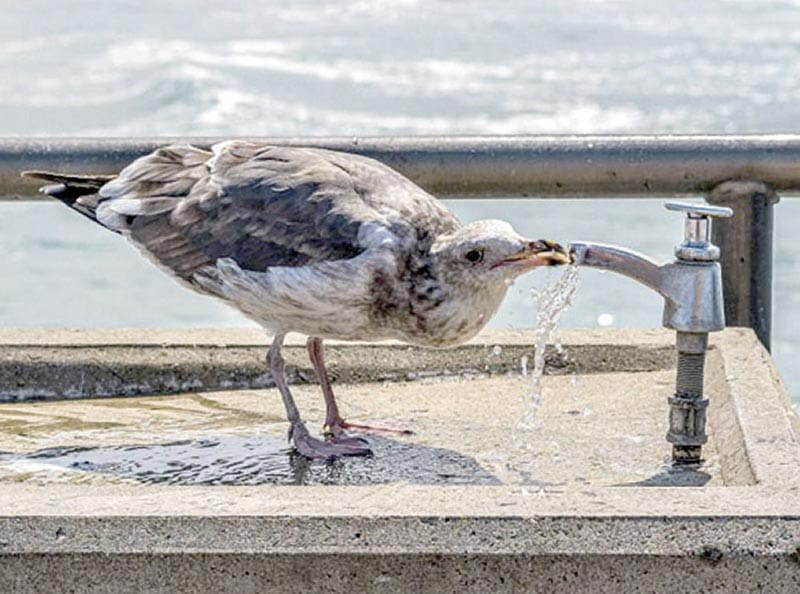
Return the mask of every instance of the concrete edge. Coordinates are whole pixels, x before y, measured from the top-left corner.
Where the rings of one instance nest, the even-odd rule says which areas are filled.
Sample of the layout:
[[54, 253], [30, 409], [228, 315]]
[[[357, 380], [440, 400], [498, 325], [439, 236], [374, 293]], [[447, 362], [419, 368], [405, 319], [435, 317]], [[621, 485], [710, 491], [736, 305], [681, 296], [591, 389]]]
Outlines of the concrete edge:
[[535, 519], [544, 517], [581, 518], [591, 517], [628, 518], [800, 517], [800, 487], [793, 486], [777, 489], [772, 485], [729, 487], [590, 487], [580, 490], [551, 488], [539, 491], [518, 486], [432, 486], [398, 483], [364, 486], [222, 486], [208, 487], [152, 485], [145, 489], [133, 489], [124, 485], [74, 485], [42, 486], [26, 483], [0, 485], [0, 517], [68, 517], [83, 518], [106, 517], [229, 517], [332, 518], [429, 517], [472, 518], [509, 517]]
[[255, 517], [129, 517], [66, 518], [62, 517], [0, 518], [0, 555], [90, 553], [114, 554], [169, 553], [328, 554], [422, 554], [495, 555], [666, 556], [701, 556], [712, 550], [718, 555], [764, 555], [797, 554], [800, 534], [800, 518], [752, 517], [535, 517], [463, 517], [441, 516], [367, 518], [363, 517], [301, 518]]
[[[437, 486], [391, 483], [372, 485], [367, 489], [362, 486], [223, 486], [207, 487], [154, 485], [134, 490], [125, 485], [61, 485], [9, 484], [0, 484], [0, 517], [184, 517], [378, 518], [382, 517], [519, 518], [565, 517], [644, 518], [680, 517], [695, 518], [733, 517], [754, 518], [779, 517], [800, 517], [800, 488], [791, 485], [779, 490], [772, 485], [744, 487], [588, 487], [584, 490], [551, 488], [542, 492], [511, 485], [491, 486]], [[771, 502], [767, 509], [762, 503], [767, 500]]]
[[[267, 347], [272, 338], [259, 328], [64, 328], [21, 327], [17, 328], [0, 328], [0, 346], [44, 346], [48, 347], [119, 346], [209, 346], [219, 347], [244, 346]], [[565, 344], [610, 345], [629, 344], [631, 335], [635, 334], [637, 345], [660, 346], [674, 343], [674, 332], [660, 328], [562, 328], [557, 331], [557, 337]], [[531, 346], [533, 337], [533, 328], [507, 328], [503, 329], [487, 328], [465, 344], [470, 345], [492, 346], [498, 342], [510, 345]], [[409, 345], [396, 341], [366, 342], [325, 340], [326, 345]], [[291, 346], [305, 346], [305, 336], [291, 332], [286, 338], [285, 344]]]
[[709, 402], [707, 413], [707, 430], [716, 443], [716, 450], [719, 457], [720, 474], [725, 485], [755, 485], [757, 481], [752, 469], [747, 448], [741, 447], [745, 439], [736, 405], [729, 392], [728, 380], [720, 348], [710, 348], [707, 357], [705, 376], [705, 396]]
[[374, 549], [350, 553], [330, 552], [261, 553], [256, 552], [106, 553], [37, 553], [3, 556], [0, 566], [0, 589], [14, 593], [71, 592], [106, 594], [140, 592], [165, 592], [261, 594], [265, 592], [294, 594], [310, 590], [331, 593], [369, 592], [379, 594], [444, 592], [475, 593], [527, 592], [613, 594], [621, 592], [651, 592], [661, 594], [695, 592], [796, 592], [800, 586], [797, 574], [797, 551], [771, 551], [763, 554], [746, 550], [728, 552], [708, 545], [684, 554], [541, 554], [531, 553], [510, 554], [457, 552], [451, 553], [397, 553]]
[[[796, 432], [798, 417], [790, 405], [789, 397], [768, 353], [751, 329], [741, 328], [730, 328], [714, 337], [714, 343], [720, 347], [717, 351], [725, 378], [727, 399], [730, 409], [726, 416], [736, 419], [741, 435], [734, 437], [744, 444], [744, 451], [740, 454], [745, 457], [755, 482], [761, 485], [771, 485], [777, 488], [795, 487], [800, 485], [800, 476], [797, 471], [800, 460], [800, 441]], [[729, 461], [739, 467], [743, 467], [742, 462]], [[724, 432], [717, 434], [717, 438], [724, 438]]]
[[[7, 330], [5, 344], [0, 347], [0, 402], [111, 396], [148, 395], [272, 387], [273, 383], [264, 360], [266, 339], [258, 331], [165, 331], [117, 330], [53, 331], [51, 342], [46, 342], [46, 330], [39, 329], [14, 335]], [[449, 349], [426, 349], [395, 343], [332, 343], [325, 348], [333, 382], [352, 383], [417, 380], [427, 378], [521, 373], [526, 360], [533, 365], [532, 330], [495, 330], [483, 334], [466, 345]], [[654, 371], [671, 367], [674, 362], [669, 333], [633, 330], [611, 332], [571, 330], [560, 336], [564, 349], [549, 348], [546, 357], [546, 372], [552, 374]], [[284, 349], [290, 383], [316, 383], [316, 378], [305, 351], [304, 340], [297, 337]]]

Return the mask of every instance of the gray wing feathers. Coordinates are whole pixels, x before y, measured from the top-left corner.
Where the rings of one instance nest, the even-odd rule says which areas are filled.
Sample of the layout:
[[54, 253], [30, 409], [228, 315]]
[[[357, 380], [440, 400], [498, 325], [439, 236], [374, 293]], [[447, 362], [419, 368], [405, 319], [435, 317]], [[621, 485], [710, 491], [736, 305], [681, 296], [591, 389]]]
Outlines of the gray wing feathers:
[[104, 185], [99, 191], [100, 201], [97, 207], [97, 218], [102, 224], [119, 231], [129, 231], [133, 221], [132, 217], [143, 216], [152, 216], [170, 212], [177, 206], [180, 200], [188, 195], [200, 179], [207, 175], [204, 164], [212, 154], [188, 145], [177, 145], [160, 149], [135, 161], [121, 172], [117, 178]]
[[145, 199], [155, 197], [175, 196], [177, 197], [186, 196], [200, 178], [207, 174], [206, 163], [211, 156], [210, 152], [188, 145], [175, 145], [159, 149], [148, 155], [138, 159], [123, 170], [116, 179], [104, 185], [99, 194], [104, 198], [122, 198]]
[[[271, 266], [297, 266], [328, 260], [352, 258], [366, 249], [358, 239], [363, 222], [397, 227], [381, 200], [371, 201], [375, 188], [369, 179], [361, 180], [346, 165], [331, 158], [338, 153], [308, 149], [271, 147], [232, 140], [213, 147], [213, 153], [188, 146], [171, 146], [135, 161], [101, 189], [96, 215], [103, 224], [125, 233], [160, 263], [187, 280], [201, 267], [222, 258], [232, 258], [242, 269], [265, 270]], [[401, 176], [375, 162], [363, 159], [393, 174], [431, 202], [436, 202]], [[360, 168], [363, 158], [346, 155]], [[445, 223], [452, 217], [446, 209], [442, 209]]]

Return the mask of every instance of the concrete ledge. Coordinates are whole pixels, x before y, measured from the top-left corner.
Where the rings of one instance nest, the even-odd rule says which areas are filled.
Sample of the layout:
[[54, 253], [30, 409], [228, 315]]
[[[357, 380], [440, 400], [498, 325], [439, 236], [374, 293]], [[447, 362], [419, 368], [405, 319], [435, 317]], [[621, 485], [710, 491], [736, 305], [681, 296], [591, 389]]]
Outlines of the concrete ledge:
[[723, 479], [736, 477], [740, 481], [785, 488], [800, 485], [800, 436], [797, 431], [798, 419], [791, 406], [790, 396], [778, 374], [768, 353], [750, 329], [733, 328], [717, 335], [713, 342], [718, 347], [710, 351], [706, 379], [709, 402], [708, 423], [718, 441]]
[[[659, 515], [593, 517], [575, 513], [563, 517], [536, 510], [529, 496], [527, 505], [511, 506], [506, 516], [454, 515], [450, 508], [443, 514], [394, 516], [381, 509], [378, 516], [330, 516], [196, 516], [173, 516], [0, 518], [0, 588], [10, 592], [135, 592], [150, 591], [211, 592], [292, 592], [311, 587], [324, 592], [507, 592], [530, 591], [567, 592], [709, 592], [794, 591], [800, 587], [800, 527], [796, 507], [777, 505], [784, 511], [793, 510], [794, 517], [693, 516]], [[673, 498], [656, 495], [649, 503], [650, 509]], [[325, 495], [333, 500], [344, 494], [336, 488]], [[507, 492], [500, 500], [514, 499]]]
[[[138, 329], [130, 330], [0, 329], [0, 402], [107, 396], [126, 396], [274, 387], [264, 361], [269, 338], [259, 331], [246, 329], [174, 330]], [[333, 342], [325, 348], [333, 382], [354, 383], [415, 380], [425, 378], [519, 373], [523, 357], [533, 362], [532, 331], [487, 331], [463, 347], [442, 350], [417, 348], [392, 342], [374, 344]], [[569, 330], [561, 332], [566, 354], [551, 348], [547, 353], [546, 370], [548, 374], [630, 372], [666, 369], [675, 364], [670, 332], [636, 330], [636, 342], [631, 342], [631, 331], [594, 332]], [[290, 383], [316, 383], [316, 378], [306, 355], [303, 337], [291, 336], [284, 351]]]
[[127, 592], [234, 592], [242, 594], [294, 593], [313, 589], [318, 592], [351, 594], [355, 592], [395, 593], [462, 592], [467, 593], [506, 592], [591, 593], [595, 594], [717, 592], [721, 593], [794, 592], [799, 589], [797, 554], [756, 556], [747, 553], [723, 556], [711, 548], [694, 556], [565, 555], [439, 554], [405, 554], [389, 553], [377, 555], [312, 553], [263, 555], [242, 553], [124, 554], [59, 554], [6, 556], [0, 569], [0, 585], [12, 592], [72, 592], [113, 594]]

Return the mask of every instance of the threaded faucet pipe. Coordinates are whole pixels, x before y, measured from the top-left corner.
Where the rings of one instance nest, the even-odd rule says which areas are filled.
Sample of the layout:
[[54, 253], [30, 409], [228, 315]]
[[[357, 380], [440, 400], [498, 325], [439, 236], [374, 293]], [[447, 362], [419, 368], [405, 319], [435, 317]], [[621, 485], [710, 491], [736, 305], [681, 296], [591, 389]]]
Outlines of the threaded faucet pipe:
[[677, 355], [676, 386], [675, 393], [668, 401], [670, 406], [668, 440], [673, 446], [673, 463], [680, 465], [696, 465], [702, 463], [702, 446], [707, 440], [705, 429], [707, 400], [703, 399], [703, 377], [708, 338], [708, 333], [696, 333], [678, 332], [676, 338]]
[[705, 359], [705, 353], [689, 353], [677, 351], [677, 364], [676, 393], [689, 396], [702, 397], [703, 391], [703, 378]]

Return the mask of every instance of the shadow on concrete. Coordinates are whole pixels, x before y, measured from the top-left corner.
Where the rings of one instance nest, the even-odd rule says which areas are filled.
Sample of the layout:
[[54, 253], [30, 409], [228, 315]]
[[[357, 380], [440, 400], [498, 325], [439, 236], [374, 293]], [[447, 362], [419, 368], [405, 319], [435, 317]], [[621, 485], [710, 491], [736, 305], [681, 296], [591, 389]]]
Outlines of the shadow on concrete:
[[694, 468], [688, 467], [681, 467], [665, 466], [659, 472], [652, 476], [641, 481], [626, 483], [621, 483], [614, 486], [639, 487], [699, 487], [703, 486], [712, 478], [710, 474]]
[[188, 440], [163, 444], [121, 445], [94, 447], [65, 447], [49, 448], [26, 454], [1, 454], [0, 460], [19, 460], [35, 462], [46, 470], [47, 466], [91, 473], [102, 473], [152, 484], [181, 485], [258, 485], [265, 484], [298, 485], [328, 484], [335, 485], [362, 485], [404, 481], [417, 484], [436, 485], [499, 485], [500, 481], [484, 469], [472, 458], [452, 450], [424, 446], [373, 436], [367, 438], [374, 453], [373, 457], [349, 457], [330, 462], [310, 461], [293, 453], [285, 439], [274, 435], [221, 435], [197, 440]]

